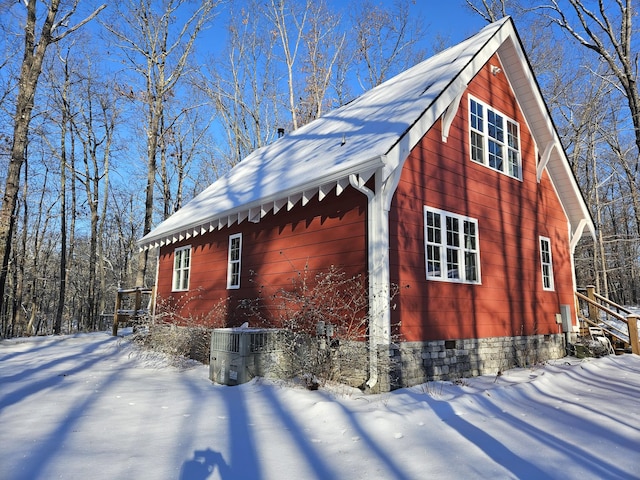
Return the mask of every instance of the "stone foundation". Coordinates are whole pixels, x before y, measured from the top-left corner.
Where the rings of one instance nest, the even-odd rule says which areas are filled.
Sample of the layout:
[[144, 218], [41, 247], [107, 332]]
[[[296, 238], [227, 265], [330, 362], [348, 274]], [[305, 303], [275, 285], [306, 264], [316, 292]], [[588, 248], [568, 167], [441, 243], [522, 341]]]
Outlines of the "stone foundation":
[[[435, 380], [450, 380], [488, 374], [495, 374], [514, 367], [529, 367], [547, 360], [560, 358], [566, 355], [564, 334], [542, 335], [455, 340], [444, 340], [421, 342], [404, 342], [392, 346], [386, 356], [384, 351], [379, 352], [380, 358], [380, 379], [377, 391], [386, 391], [411, 386]], [[383, 372], [389, 372], [387, 377]]]

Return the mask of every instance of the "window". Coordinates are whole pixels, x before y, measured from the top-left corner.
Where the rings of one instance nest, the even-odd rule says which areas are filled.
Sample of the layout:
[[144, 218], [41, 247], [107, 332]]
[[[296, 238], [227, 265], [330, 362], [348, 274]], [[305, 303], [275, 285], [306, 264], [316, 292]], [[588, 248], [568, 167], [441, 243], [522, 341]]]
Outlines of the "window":
[[540, 237], [540, 250], [541, 260], [542, 278], [543, 290], [554, 290], [554, 282], [550, 239], [545, 237]]
[[477, 220], [443, 211], [426, 207], [424, 208], [425, 224], [426, 279], [468, 283], [480, 283], [479, 246]]
[[475, 99], [470, 97], [469, 102], [470, 143], [471, 159], [488, 167], [517, 179], [521, 179], [521, 163], [519, 135], [519, 124]]
[[175, 249], [174, 254], [173, 282], [172, 287], [173, 291], [185, 291], [189, 289], [190, 258], [191, 254], [191, 246], [186, 246]]
[[235, 289], [240, 288], [241, 256], [242, 242], [242, 234], [234, 234], [229, 237], [228, 265], [227, 286], [228, 289]]

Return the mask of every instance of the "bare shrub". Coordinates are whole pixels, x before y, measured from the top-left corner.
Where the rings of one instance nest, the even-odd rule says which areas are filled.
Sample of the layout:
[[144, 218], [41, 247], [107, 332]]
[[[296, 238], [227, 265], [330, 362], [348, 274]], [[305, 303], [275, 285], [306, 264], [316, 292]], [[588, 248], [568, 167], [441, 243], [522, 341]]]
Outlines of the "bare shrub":
[[[312, 273], [307, 264], [303, 270], [294, 272], [289, 286], [275, 289], [275, 293], [268, 296], [269, 307], [263, 308], [266, 287], [261, 286], [261, 297], [249, 303], [252, 314], [260, 317], [258, 322], [265, 324], [271, 320], [260, 315], [268, 310], [274, 317], [271, 325], [286, 329], [288, 333], [283, 349], [286, 359], [281, 376], [298, 378], [305, 382], [308, 388], [314, 389], [328, 381], [361, 387], [367, 377], [369, 312], [368, 286], [364, 275], [350, 276], [342, 269], [333, 265], [324, 270]], [[392, 299], [398, 293], [397, 287], [393, 285], [391, 293]]]
[[154, 317], [146, 327], [138, 329], [133, 336], [133, 340], [144, 347], [172, 356], [193, 359], [205, 364], [209, 364], [211, 329], [224, 326], [226, 319], [228, 307], [227, 299], [220, 299], [206, 314], [184, 316], [182, 312], [188, 311], [188, 304], [201, 297], [198, 291], [191, 295], [183, 296], [178, 299], [171, 297], [165, 299], [159, 298], [156, 303], [156, 312]]

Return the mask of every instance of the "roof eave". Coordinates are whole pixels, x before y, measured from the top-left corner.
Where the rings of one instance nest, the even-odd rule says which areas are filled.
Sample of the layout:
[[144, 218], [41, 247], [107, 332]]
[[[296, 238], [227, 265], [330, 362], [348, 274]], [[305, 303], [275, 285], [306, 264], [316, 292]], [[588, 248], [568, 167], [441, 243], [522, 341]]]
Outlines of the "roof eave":
[[178, 242], [209, 232], [240, 223], [246, 220], [256, 223], [270, 212], [276, 213], [283, 208], [289, 210], [298, 203], [305, 204], [318, 193], [321, 201], [330, 191], [336, 189], [338, 195], [349, 185], [349, 175], [357, 174], [367, 181], [377, 169], [385, 165], [386, 155], [377, 155], [364, 161], [318, 178], [311, 181], [261, 198], [249, 203], [237, 207], [222, 211], [175, 229], [153, 235], [153, 230], [137, 242], [139, 249], [145, 250]]

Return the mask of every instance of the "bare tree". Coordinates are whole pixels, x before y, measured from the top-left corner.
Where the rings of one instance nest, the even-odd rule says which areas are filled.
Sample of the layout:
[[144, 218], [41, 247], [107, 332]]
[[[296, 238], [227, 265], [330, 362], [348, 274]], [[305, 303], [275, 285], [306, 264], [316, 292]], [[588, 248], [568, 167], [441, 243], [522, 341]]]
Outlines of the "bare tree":
[[304, 44], [303, 40], [313, 4], [312, 0], [305, 0], [303, 4], [289, 0], [270, 0], [265, 9], [265, 14], [275, 27], [275, 32], [281, 46], [286, 67], [288, 98], [288, 106], [291, 117], [292, 127], [295, 131], [299, 126], [297, 108], [297, 97], [295, 67], [299, 52]]
[[[0, 291], [4, 293], [15, 218], [16, 204], [20, 181], [20, 174], [25, 158], [25, 153], [36, 89], [47, 49], [52, 44], [58, 42], [93, 19], [106, 5], [100, 6], [84, 19], [69, 27], [78, 5], [78, 0], [71, 4], [66, 12], [60, 12], [60, 0], [52, 0], [44, 5], [44, 9], [38, 7], [37, 0], [27, 0], [25, 4], [26, 8], [26, 18], [24, 24], [24, 54], [19, 78], [13, 127], [13, 139], [9, 164], [5, 182], [5, 188], [0, 209], [0, 285]], [[40, 27], [39, 37], [36, 33], [39, 12], [44, 12], [45, 16]], [[0, 312], [4, 301], [4, 294], [0, 298]]]
[[[637, 150], [640, 152], [640, 96], [637, 83], [637, 53], [633, 45], [633, 35], [632, 20], [636, 12], [631, 0], [618, 0], [614, 2], [605, 4], [602, 0], [598, 1], [598, 10], [590, 10], [586, 3], [580, 0], [567, 0], [571, 6], [573, 15], [569, 16], [556, 0], [551, 0], [551, 6], [539, 7], [552, 11], [546, 17], [567, 32], [584, 47], [596, 53], [599, 58], [605, 62], [627, 101], [627, 105], [633, 125]], [[639, 163], [637, 158], [631, 166], [634, 174], [638, 172]]]
[[86, 307], [83, 320], [88, 321], [86, 327], [94, 329], [100, 311], [104, 310], [104, 298], [102, 294], [106, 289], [104, 262], [102, 250], [110, 184], [111, 153], [115, 129], [118, 119], [118, 104], [111, 91], [98, 80], [99, 76], [95, 70], [90, 57], [81, 62], [78, 70], [84, 72], [78, 86], [78, 100], [75, 105], [76, 111], [72, 119], [75, 134], [82, 147], [82, 161], [84, 168], [82, 172], [76, 170], [76, 177], [86, 193], [86, 203], [89, 209], [90, 221], [88, 264], [86, 284]]
[[358, 79], [363, 90], [367, 90], [378, 85], [395, 74], [411, 66], [424, 58], [425, 54], [417, 45], [423, 34], [423, 20], [410, 11], [410, 2], [406, 0], [396, 0], [392, 8], [386, 8], [381, 5], [365, 0], [354, 13], [352, 20], [352, 27], [354, 32], [356, 53], [355, 60], [358, 66]]
[[501, 18], [507, 16], [506, 0], [481, 0], [479, 3], [471, 0], [466, 0], [467, 5], [475, 12], [483, 18], [489, 23], [494, 22]]
[[[279, 110], [282, 96], [278, 89], [277, 63], [273, 53], [278, 41], [277, 35], [272, 35], [266, 27], [264, 17], [257, 13], [262, 12], [260, 2], [253, 0], [248, 1], [230, 10], [227, 31], [227, 45], [221, 56], [211, 60], [210, 65], [216, 65], [208, 70], [208, 78], [204, 78], [196, 84], [210, 98], [224, 131], [226, 148], [220, 147], [219, 156], [226, 160], [226, 167], [232, 167], [254, 150], [267, 144], [276, 137], [278, 127], [282, 125]], [[212, 165], [216, 170], [225, 168], [225, 165]]]
[[337, 100], [327, 98], [327, 94], [334, 76], [334, 67], [342, 57], [343, 51], [346, 45], [346, 33], [340, 30], [340, 16], [334, 14], [329, 11], [324, 1], [320, 1], [312, 5], [307, 30], [304, 34], [303, 39], [306, 49], [306, 55], [304, 59], [302, 71], [305, 84], [304, 91], [305, 95], [302, 99], [298, 108], [299, 112], [298, 116], [300, 124], [305, 124], [321, 116], [324, 109], [332, 107]]
[[[158, 158], [164, 126], [173, 121], [166, 119], [166, 104], [170, 97], [175, 96], [177, 85], [190, 67], [189, 60], [193, 52], [196, 39], [202, 30], [212, 19], [218, 0], [206, 0], [193, 4], [187, 0], [169, 0], [163, 3], [161, 11], [157, 11], [155, 3], [150, 0], [124, 0], [116, 5], [118, 17], [112, 22], [104, 23], [104, 27], [113, 34], [130, 66], [143, 82], [144, 86], [138, 93], [132, 92], [132, 97], [143, 106], [145, 117], [146, 151], [147, 175], [143, 235], [148, 233], [153, 225], [154, 195]], [[136, 283], [140, 285], [144, 284], [147, 271], [148, 249], [141, 253]]]
[[69, 64], [69, 50], [67, 50], [66, 55], [60, 58], [60, 62], [62, 66], [62, 83], [58, 89], [54, 89], [54, 94], [57, 90], [58, 101], [60, 109], [60, 142], [59, 146], [60, 166], [60, 194], [59, 198], [60, 220], [60, 245], [59, 278], [58, 302], [54, 322], [54, 334], [60, 334], [62, 329], [62, 322], [66, 297], [67, 277], [67, 251], [68, 247], [67, 210], [67, 140], [68, 132], [71, 122], [71, 115], [69, 96], [70, 84], [71, 82]]

